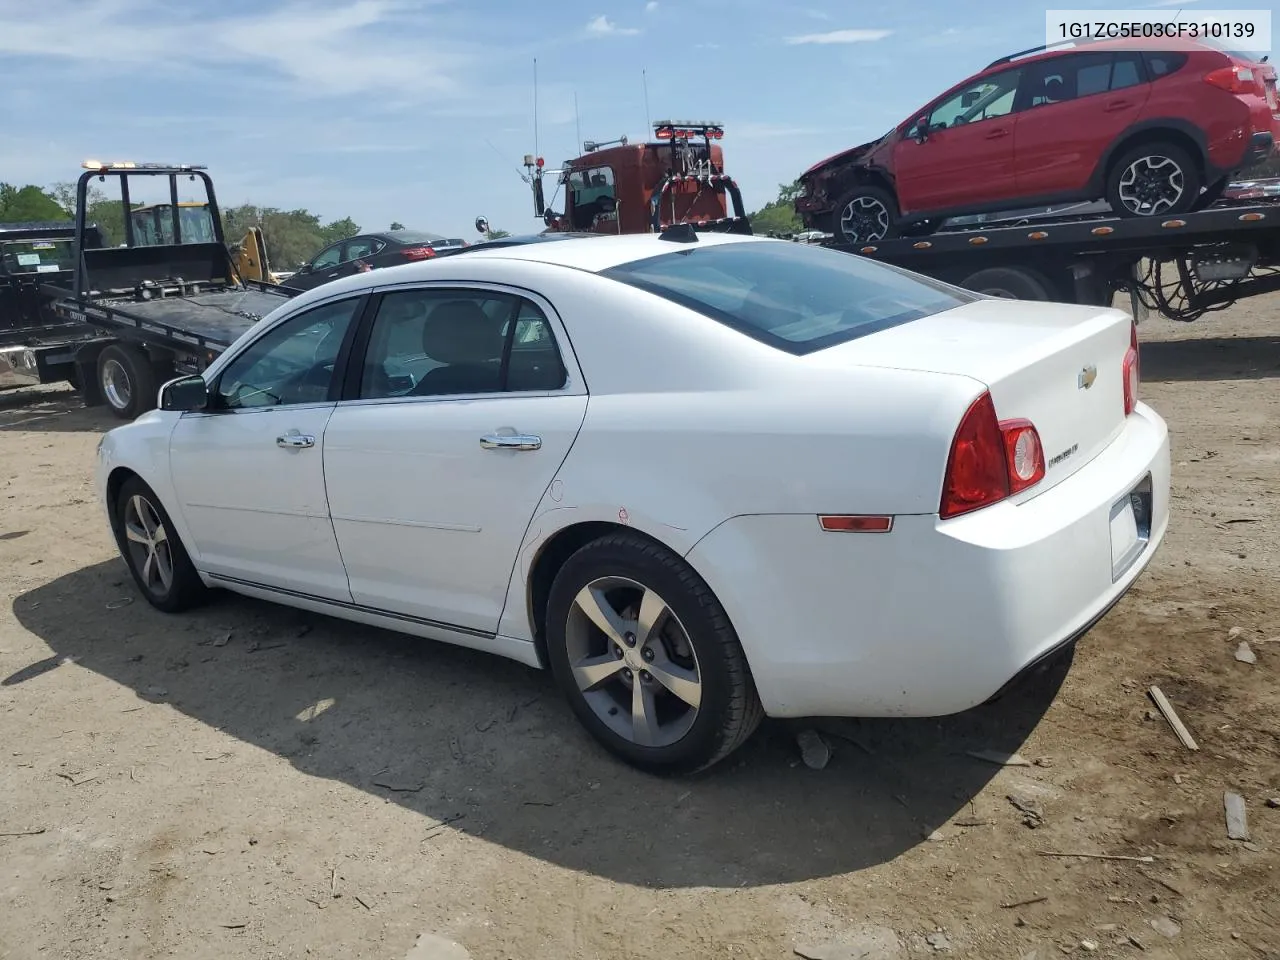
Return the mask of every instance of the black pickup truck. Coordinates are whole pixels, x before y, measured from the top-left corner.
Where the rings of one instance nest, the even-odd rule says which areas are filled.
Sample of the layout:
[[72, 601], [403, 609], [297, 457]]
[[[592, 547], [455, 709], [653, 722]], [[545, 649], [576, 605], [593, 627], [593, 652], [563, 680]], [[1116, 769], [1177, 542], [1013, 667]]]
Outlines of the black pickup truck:
[[[255, 322], [300, 291], [239, 277], [224, 237], [212, 180], [202, 166], [137, 163], [103, 164], [87, 160], [77, 184], [77, 215], [69, 236], [53, 241], [54, 248], [23, 253], [22, 264], [30, 274], [16, 300], [27, 320], [11, 346], [0, 339], [0, 378], [19, 384], [69, 381], [80, 390], [87, 405], [105, 404], [116, 416], [129, 420], [155, 406], [159, 385], [177, 375], [200, 372]], [[88, 184], [110, 178], [114, 181], [124, 210], [131, 210], [130, 183], [137, 178], [167, 178], [172, 203], [165, 207], [171, 219], [163, 231], [141, 231], [132, 217], [123, 217], [124, 245], [105, 246], [100, 231], [86, 220]], [[202, 229], [192, 231], [188, 204], [178, 204], [179, 179], [201, 182], [208, 200], [201, 205]], [[59, 270], [28, 270], [48, 265]], [[29, 258], [41, 252], [39, 263]]]

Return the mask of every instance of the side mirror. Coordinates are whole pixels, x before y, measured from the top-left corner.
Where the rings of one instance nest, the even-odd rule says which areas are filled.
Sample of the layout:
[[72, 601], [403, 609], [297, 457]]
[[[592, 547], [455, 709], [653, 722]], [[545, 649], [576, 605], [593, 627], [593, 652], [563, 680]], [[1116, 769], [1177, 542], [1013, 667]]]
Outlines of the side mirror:
[[489, 224], [486, 218], [482, 216], [475, 218], [474, 225], [477, 232], [487, 235], [489, 230]]
[[310, 273], [312, 269], [312, 265], [308, 262], [300, 265], [294, 273], [303, 274]]
[[209, 387], [201, 376], [186, 376], [169, 381], [161, 387], [159, 397], [159, 408], [166, 411], [191, 412], [207, 409], [209, 402]]
[[913, 126], [914, 131], [912, 138], [918, 143], [923, 143], [928, 139], [929, 123], [929, 119], [928, 115], [923, 115], [917, 118]]

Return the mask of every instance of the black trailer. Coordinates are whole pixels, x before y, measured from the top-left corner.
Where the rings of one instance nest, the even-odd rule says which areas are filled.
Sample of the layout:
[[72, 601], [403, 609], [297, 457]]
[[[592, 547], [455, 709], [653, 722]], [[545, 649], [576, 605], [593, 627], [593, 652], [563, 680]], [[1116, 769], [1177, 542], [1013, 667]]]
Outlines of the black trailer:
[[882, 261], [986, 294], [1021, 299], [1110, 306], [1117, 292], [1129, 292], [1135, 319], [1150, 311], [1181, 321], [1191, 321], [1247, 297], [1280, 290], [1280, 201], [1223, 202], [1206, 210], [1169, 217], [1122, 218], [1106, 215], [1087, 217], [1031, 219], [990, 223], [857, 245], [826, 242], [825, 246]]
[[[155, 406], [159, 385], [178, 375], [200, 372], [253, 324], [300, 291], [238, 278], [224, 238], [212, 180], [200, 165], [85, 162], [77, 184], [77, 207], [70, 270], [64, 281], [40, 284], [42, 326], [24, 333], [26, 341], [10, 361], [31, 383], [69, 381], [80, 390], [88, 406], [104, 404], [119, 418], [130, 419]], [[122, 212], [131, 210], [130, 182], [138, 178], [167, 178], [172, 223], [159, 244], [137, 236], [132, 216], [123, 216], [124, 245], [106, 246], [86, 219], [89, 183], [112, 178], [118, 186]], [[182, 178], [203, 185], [214, 238], [184, 238], [178, 195]]]

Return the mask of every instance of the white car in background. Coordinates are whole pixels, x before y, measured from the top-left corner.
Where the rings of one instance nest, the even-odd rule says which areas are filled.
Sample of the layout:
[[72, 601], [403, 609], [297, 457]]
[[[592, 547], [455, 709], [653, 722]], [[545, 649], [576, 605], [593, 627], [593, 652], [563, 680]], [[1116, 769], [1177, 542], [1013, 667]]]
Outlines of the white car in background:
[[663, 236], [615, 236], [482, 250], [345, 278], [299, 296], [260, 321], [202, 374], [166, 383], [157, 409], [107, 434], [99, 449], [98, 484], [118, 545], [150, 604], [176, 613], [218, 588], [490, 652], [551, 670], [580, 721], [611, 752], [649, 771], [689, 771], [717, 762], [745, 741], [763, 716], [942, 716], [985, 702], [1026, 669], [1079, 637], [1123, 595], [1151, 559], [1168, 525], [1169, 451], [1165, 422], [1138, 398], [1137, 338], [1130, 318], [1117, 310], [986, 298], [856, 256], [787, 241], [675, 231]]

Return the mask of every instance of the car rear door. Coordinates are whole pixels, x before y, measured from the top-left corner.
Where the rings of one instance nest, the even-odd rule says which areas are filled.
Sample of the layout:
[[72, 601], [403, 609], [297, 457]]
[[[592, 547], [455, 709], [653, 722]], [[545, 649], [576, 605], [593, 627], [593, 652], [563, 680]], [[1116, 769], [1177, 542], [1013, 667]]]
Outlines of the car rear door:
[[1136, 122], [1151, 91], [1140, 53], [1133, 51], [1074, 53], [1030, 64], [1016, 124], [1015, 162], [1018, 193], [1024, 197], [1049, 199], [1085, 190], [1107, 148], [1132, 124]]
[[455, 631], [490, 636], [497, 630], [514, 564], [532, 516], [577, 436], [588, 404], [585, 386], [552, 306], [531, 293], [493, 286], [449, 283], [393, 288], [380, 295], [361, 334], [360, 367], [325, 431], [324, 467], [333, 526], [356, 603]]
[[953, 91], [928, 109], [928, 128], [922, 141], [917, 137], [917, 124], [912, 125], [893, 147], [893, 163], [900, 207], [904, 214], [978, 207], [1013, 197], [1017, 191], [1014, 173], [1014, 111], [1022, 69], [1015, 68], [984, 76]]

